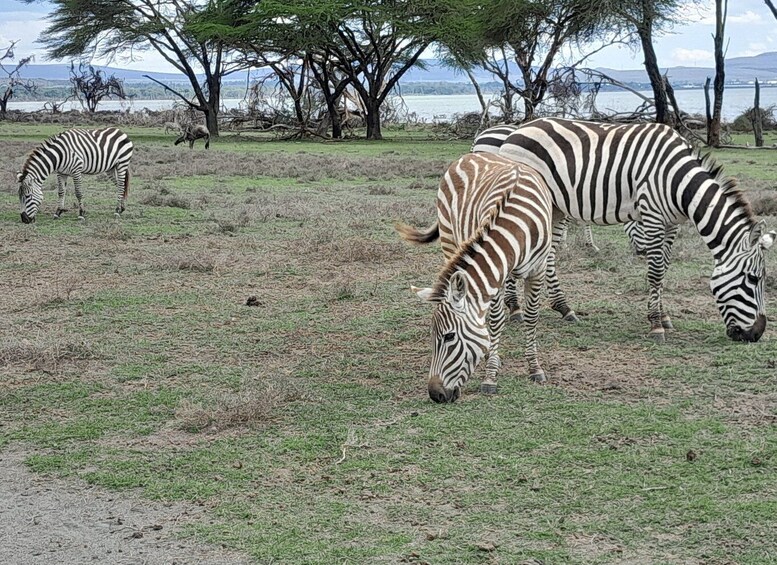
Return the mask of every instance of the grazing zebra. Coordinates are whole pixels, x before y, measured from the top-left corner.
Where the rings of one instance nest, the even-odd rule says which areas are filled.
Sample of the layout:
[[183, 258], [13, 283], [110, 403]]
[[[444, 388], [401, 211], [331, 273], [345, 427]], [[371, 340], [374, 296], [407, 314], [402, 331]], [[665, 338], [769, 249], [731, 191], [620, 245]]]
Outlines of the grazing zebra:
[[551, 245], [552, 201], [547, 187], [539, 174], [527, 166], [517, 164], [496, 155], [468, 154], [451, 164], [440, 183], [437, 198], [438, 222], [424, 232], [406, 225], [398, 225], [397, 230], [405, 240], [415, 243], [429, 243], [439, 237], [447, 262], [433, 288], [413, 289], [420, 298], [437, 304], [432, 323], [433, 355], [428, 384], [429, 395], [436, 402], [454, 401], [482, 358], [487, 353], [486, 377], [480, 389], [487, 393], [496, 392], [496, 379], [501, 363], [498, 350], [505, 319], [502, 291], [507, 275], [525, 279], [526, 308], [525, 319], [526, 356], [532, 380], [543, 382], [546, 376], [537, 359], [536, 330], [547, 255]]
[[[588, 223], [613, 224], [639, 220], [643, 229], [648, 260], [648, 279], [650, 286], [648, 309], [651, 337], [662, 343], [672, 324], [662, 305], [663, 280], [668, 266], [672, 245], [681, 222], [691, 220], [712, 253], [715, 263], [710, 286], [731, 339], [754, 342], [763, 334], [766, 324], [764, 305], [765, 250], [772, 246], [777, 232], [764, 233], [764, 222], [756, 222], [749, 204], [732, 179], [724, 177], [720, 166], [715, 165], [709, 155], [702, 157], [673, 129], [663, 124], [616, 125], [552, 118], [541, 118], [523, 125], [505, 139], [498, 154], [537, 169], [552, 191], [554, 205], [562, 214]], [[551, 298], [551, 306], [563, 313], [570, 307]], [[557, 243], [558, 220], [554, 225], [554, 248]], [[558, 283], [554, 272], [549, 279]], [[556, 268], [549, 260], [549, 271]]]
[[57, 220], [65, 210], [65, 196], [68, 177], [72, 177], [76, 196], [79, 206], [79, 219], [83, 219], [85, 214], [82, 197], [82, 175], [87, 174], [107, 173], [114, 182], [117, 190], [117, 201], [115, 212], [117, 218], [125, 210], [130, 181], [129, 166], [133, 150], [133, 145], [128, 136], [116, 128], [111, 127], [97, 130], [72, 129], [53, 136], [45, 141], [31, 152], [17, 176], [19, 184], [19, 194], [21, 218], [24, 223], [34, 222], [43, 198], [42, 184], [51, 173], [57, 173], [58, 207], [53, 217]]
[[194, 141], [202, 138], [206, 139], [205, 145], [205, 149], [209, 149], [210, 136], [209, 131], [204, 125], [190, 125], [183, 128], [180, 137], [176, 140], [174, 144], [177, 145], [185, 141], [188, 141], [190, 149], [193, 149]]
[[[507, 138], [521, 126], [506, 123], [488, 128], [477, 135], [472, 145], [471, 152], [499, 153], [502, 145]], [[628, 236], [633, 252], [638, 255], [646, 255], [644, 237], [638, 222], [628, 222], [624, 224], [624, 230]], [[599, 248], [594, 243], [591, 226], [587, 224], [584, 226], [585, 244], [595, 252], [599, 252]], [[566, 240], [567, 231], [565, 226], [563, 233], [562, 239]]]

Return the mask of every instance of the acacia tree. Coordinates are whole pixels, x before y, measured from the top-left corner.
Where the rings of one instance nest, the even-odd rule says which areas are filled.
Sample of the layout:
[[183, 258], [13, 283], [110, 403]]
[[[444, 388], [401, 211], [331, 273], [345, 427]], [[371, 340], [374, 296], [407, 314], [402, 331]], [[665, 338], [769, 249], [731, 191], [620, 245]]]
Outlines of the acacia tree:
[[641, 47], [644, 57], [644, 65], [652, 88], [657, 122], [662, 123], [670, 123], [670, 113], [669, 106], [664, 78], [660, 70], [656, 53], [653, 44], [654, 37], [668, 30], [676, 23], [681, 20], [683, 13], [682, 9], [692, 4], [697, 4], [701, 0], [611, 0], [608, 10], [614, 18], [613, 22], [634, 34], [635, 40]]
[[0, 79], [0, 114], [5, 115], [7, 111], [7, 105], [10, 99], [14, 96], [15, 90], [22, 89], [31, 92], [35, 91], [36, 85], [30, 80], [22, 79], [20, 73], [21, 69], [33, 59], [32, 55], [21, 59], [12, 67], [6, 67], [3, 61], [10, 61], [14, 59], [14, 48], [18, 41], [13, 41], [4, 51], [0, 50], [0, 70], [5, 76]]
[[102, 100], [113, 96], [123, 99], [127, 99], [122, 81], [113, 75], [106, 76], [103, 70], [95, 69], [93, 65], [80, 61], [77, 71], [74, 62], [71, 62], [70, 71], [70, 80], [72, 87], [72, 94], [90, 113], [94, 113]]
[[[188, 79], [194, 92], [193, 99], [165, 84], [152, 78], [193, 109], [204, 114], [207, 126], [212, 136], [218, 135], [218, 116], [221, 94], [222, 77], [240, 68], [230, 64], [228, 50], [221, 41], [201, 40], [188, 28], [188, 22], [205, 8], [206, 1], [187, 0], [52, 0], [54, 10], [50, 17], [51, 22], [39, 39], [46, 47], [49, 58], [56, 59], [79, 58], [89, 55], [111, 59], [122, 54], [133, 56], [137, 51], [154, 50]], [[204, 77], [201, 82], [198, 72], [203, 73]]]
[[324, 0], [313, 2], [302, 0], [247, 2], [240, 0], [226, 0], [214, 10], [216, 18], [206, 17], [209, 25], [202, 26], [202, 32], [209, 37], [221, 37], [238, 47], [249, 41], [253, 42], [256, 51], [275, 52], [307, 60], [311, 70], [322, 88], [333, 122], [337, 121], [336, 102], [346, 87], [353, 87], [364, 109], [368, 139], [382, 139], [380, 109], [407, 70], [417, 64], [422, 53], [465, 11], [461, 8], [474, 0]]

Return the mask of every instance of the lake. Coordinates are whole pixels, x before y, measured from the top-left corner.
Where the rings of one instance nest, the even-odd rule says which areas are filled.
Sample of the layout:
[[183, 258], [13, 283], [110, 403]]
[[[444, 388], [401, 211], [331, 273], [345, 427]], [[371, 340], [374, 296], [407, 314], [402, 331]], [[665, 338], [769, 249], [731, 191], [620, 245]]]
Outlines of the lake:
[[[454, 114], [481, 111], [476, 95], [408, 95], [403, 97], [407, 110], [426, 122], [449, 120]], [[642, 103], [641, 99], [632, 93], [624, 91], [599, 92], [597, 99], [597, 108], [603, 112], [626, 112], [634, 110]], [[753, 105], [753, 88], [729, 87], [724, 94], [723, 115], [724, 120], [731, 121]], [[134, 112], [142, 109], [157, 110], [169, 109], [173, 107], [173, 100], [135, 100], [128, 102], [109, 100], [99, 105], [100, 110], [123, 110], [129, 108]], [[686, 112], [703, 114], [705, 110], [704, 90], [699, 89], [677, 89], [676, 97], [682, 110]], [[761, 87], [761, 108], [777, 105], [777, 87]], [[28, 111], [37, 111], [43, 108], [44, 102], [10, 102], [7, 108]], [[228, 109], [239, 108], [243, 102], [241, 99], [224, 99], [223, 106]], [[80, 109], [80, 105], [76, 102], [67, 104], [66, 109]], [[652, 92], [641, 92], [646, 96], [652, 96]]]

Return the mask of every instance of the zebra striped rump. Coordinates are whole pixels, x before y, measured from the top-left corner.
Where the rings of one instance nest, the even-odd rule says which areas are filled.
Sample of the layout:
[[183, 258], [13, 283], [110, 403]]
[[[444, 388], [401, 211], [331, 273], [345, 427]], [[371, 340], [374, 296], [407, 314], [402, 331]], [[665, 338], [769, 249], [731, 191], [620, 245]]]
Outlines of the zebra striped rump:
[[423, 232], [403, 225], [398, 228], [402, 238], [415, 243], [428, 243], [439, 237], [446, 259], [446, 264], [433, 287], [424, 289], [412, 288], [419, 297], [436, 305], [432, 321], [433, 358], [430, 370], [428, 388], [430, 396], [435, 402], [447, 402], [455, 400], [483, 357], [487, 356], [486, 377], [481, 388], [484, 392], [496, 392], [496, 377], [501, 364], [498, 349], [505, 318], [502, 290], [506, 278], [511, 274], [526, 280], [527, 305], [526, 332], [526, 355], [532, 378], [538, 381], [546, 380], [537, 358], [536, 329], [539, 313], [539, 300], [546, 260], [550, 249], [552, 205], [551, 195], [541, 176], [529, 167], [517, 164], [495, 155], [469, 154], [452, 163], [441, 180], [437, 198], [438, 222]]

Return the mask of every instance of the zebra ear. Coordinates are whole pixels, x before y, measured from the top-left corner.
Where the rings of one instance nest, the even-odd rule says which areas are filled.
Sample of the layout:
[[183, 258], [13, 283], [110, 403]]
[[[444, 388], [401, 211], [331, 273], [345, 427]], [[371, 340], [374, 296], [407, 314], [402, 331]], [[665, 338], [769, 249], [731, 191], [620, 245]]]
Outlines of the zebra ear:
[[771, 231], [767, 233], [762, 235], [758, 241], [758, 245], [764, 250], [769, 249], [777, 238], [777, 232]]
[[24, 176], [23, 172], [19, 171], [17, 171], [16, 174], [17, 182], [22, 182]]
[[421, 300], [429, 302], [438, 302], [438, 300], [433, 299], [433, 288], [419, 288], [411, 285], [411, 291], [417, 295]]
[[448, 300], [455, 306], [460, 306], [466, 296], [468, 283], [465, 274], [459, 271], [458, 271], [452, 274], [449, 280], [448, 295]]
[[765, 227], [765, 221], [761, 220], [754, 225], [751, 229], [748, 240], [751, 248], [760, 242], [761, 237]]

